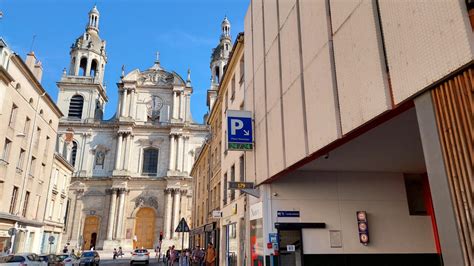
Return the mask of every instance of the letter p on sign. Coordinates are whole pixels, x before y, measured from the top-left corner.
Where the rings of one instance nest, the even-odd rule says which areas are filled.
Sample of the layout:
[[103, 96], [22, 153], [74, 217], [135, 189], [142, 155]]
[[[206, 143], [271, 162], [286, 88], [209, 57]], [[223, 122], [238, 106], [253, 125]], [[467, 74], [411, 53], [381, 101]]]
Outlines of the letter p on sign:
[[237, 131], [238, 130], [242, 129], [244, 125], [242, 121], [238, 119], [231, 119], [231, 133], [232, 135], [236, 135]]

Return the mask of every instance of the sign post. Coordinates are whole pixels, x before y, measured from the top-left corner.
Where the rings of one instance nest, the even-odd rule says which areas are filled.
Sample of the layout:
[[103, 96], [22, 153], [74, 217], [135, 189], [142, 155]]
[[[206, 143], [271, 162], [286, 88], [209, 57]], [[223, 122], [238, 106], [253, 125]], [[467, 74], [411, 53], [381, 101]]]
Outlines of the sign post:
[[49, 252], [51, 255], [51, 248], [53, 243], [54, 245], [55, 237], [51, 235], [51, 237], [50, 235], [48, 239], [49, 243]]
[[231, 181], [229, 182], [228, 183], [228, 188], [229, 190], [233, 190], [237, 189], [245, 193], [253, 196], [257, 198], [261, 197], [260, 196], [260, 192], [259, 189], [255, 188], [255, 186], [253, 182], [237, 182]]
[[245, 151], [253, 149], [253, 140], [252, 117], [252, 113], [248, 111], [236, 110], [227, 110], [227, 150], [241, 150]]
[[184, 232], [190, 232], [190, 229], [184, 217], [180, 220], [180, 221], [176, 229], [175, 228], [175, 232], [181, 232], [182, 234], [182, 245], [181, 254], [181, 258], [183, 258], [184, 252]]

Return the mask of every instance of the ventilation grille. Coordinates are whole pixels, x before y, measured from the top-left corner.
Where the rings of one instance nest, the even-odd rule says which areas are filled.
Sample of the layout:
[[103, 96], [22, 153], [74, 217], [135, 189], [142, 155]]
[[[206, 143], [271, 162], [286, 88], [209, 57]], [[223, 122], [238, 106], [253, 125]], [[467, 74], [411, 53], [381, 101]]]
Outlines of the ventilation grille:
[[81, 119], [82, 117], [83, 101], [84, 103], [83, 97], [78, 95], [72, 96], [69, 108], [68, 117], [72, 118], [76, 118]]

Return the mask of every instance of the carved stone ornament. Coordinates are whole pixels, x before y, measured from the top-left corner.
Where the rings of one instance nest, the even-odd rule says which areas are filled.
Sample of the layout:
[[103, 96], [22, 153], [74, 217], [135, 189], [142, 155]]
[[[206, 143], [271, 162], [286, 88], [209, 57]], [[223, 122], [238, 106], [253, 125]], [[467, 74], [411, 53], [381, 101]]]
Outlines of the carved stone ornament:
[[154, 196], [139, 195], [135, 200], [135, 210], [136, 208], [145, 207], [152, 207], [157, 210], [158, 208], [158, 201], [156, 197]]
[[141, 85], [169, 85], [173, 84], [174, 78], [173, 74], [168, 73], [164, 71], [158, 70], [155, 71], [145, 72], [141, 74], [140, 78], [138, 80], [138, 84]]

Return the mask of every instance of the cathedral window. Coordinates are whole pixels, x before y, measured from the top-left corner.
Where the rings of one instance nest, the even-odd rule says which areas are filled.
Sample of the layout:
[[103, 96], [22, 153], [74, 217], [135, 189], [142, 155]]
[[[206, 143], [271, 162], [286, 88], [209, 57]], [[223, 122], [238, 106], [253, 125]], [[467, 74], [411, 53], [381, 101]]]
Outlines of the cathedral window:
[[148, 149], [144, 149], [143, 160], [143, 166], [142, 171], [143, 175], [154, 176], [156, 176], [157, 172], [158, 162], [158, 156], [159, 152], [158, 149], [154, 148], [146, 148]]
[[71, 118], [76, 118], [81, 119], [82, 117], [82, 111], [83, 107], [84, 99], [81, 95], [74, 95], [71, 99], [69, 108], [68, 117]]
[[94, 59], [92, 62], [91, 66], [90, 75], [90, 76], [95, 77], [97, 73], [97, 69], [98, 63], [97, 65], [97, 60]]
[[77, 142], [73, 141], [72, 145], [71, 156], [71, 165], [74, 166], [76, 161], [77, 152], [77, 148], [78, 148]]
[[80, 63], [80, 71], [79, 75], [82, 76], [86, 76], [87, 63], [87, 59], [88, 58], [85, 57], [81, 58]]

